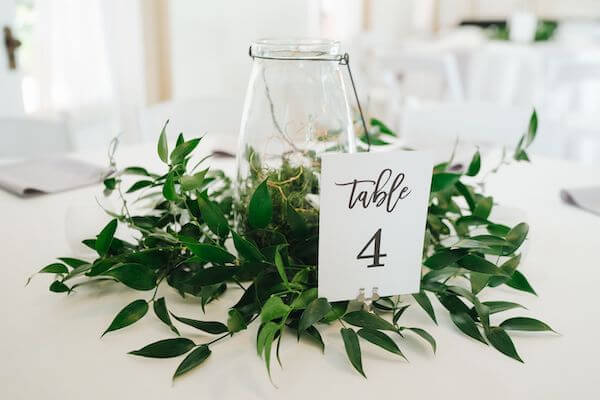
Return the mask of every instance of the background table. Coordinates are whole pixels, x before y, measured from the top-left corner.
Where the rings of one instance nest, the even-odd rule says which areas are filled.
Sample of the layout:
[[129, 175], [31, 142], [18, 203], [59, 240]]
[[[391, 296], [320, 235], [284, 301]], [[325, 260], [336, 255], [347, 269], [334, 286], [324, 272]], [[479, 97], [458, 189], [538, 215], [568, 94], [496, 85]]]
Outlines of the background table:
[[[600, 184], [600, 171], [566, 163], [533, 157], [533, 163], [508, 166], [489, 178], [487, 189], [499, 203], [524, 211], [531, 230], [522, 267], [540, 297], [501, 288], [483, 293], [486, 300], [498, 299], [517, 301], [529, 308], [518, 314], [538, 317], [553, 326], [561, 335], [517, 333], [512, 335], [525, 364], [521, 364], [461, 334], [434, 300], [440, 326], [435, 326], [417, 306], [410, 307], [405, 315], [406, 324], [426, 328], [436, 337], [439, 349], [436, 356], [419, 339], [408, 337], [399, 344], [411, 362], [406, 362], [367, 343], [362, 344], [364, 366], [368, 381], [356, 373], [347, 361], [337, 324], [322, 330], [326, 346], [324, 356], [314, 345], [298, 344], [292, 335], [285, 335], [281, 348], [282, 370], [273, 359], [272, 370], [274, 386], [270, 383], [262, 360], [257, 357], [255, 347], [256, 324], [251, 325], [248, 330], [212, 347], [213, 354], [203, 365], [171, 384], [171, 376], [182, 358], [161, 360], [141, 358], [125, 354], [156, 340], [173, 337], [169, 330], [151, 314], [129, 328], [99, 337], [121, 307], [138, 298], [148, 299], [152, 292], [138, 292], [115, 285], [81, 288], [71, 296], [47, 292], [51, 276], [39, 275], [25, 288], [26, 278], [58, 256], [75, 255], [69, 245], [74, 227], [93, 226], [96, 234], [103, 224], [94, 211], [96, 196], [101, 197], [101, 185], [67, 193], [22, 199], [0, 191], [0, 247], [2, 271], [0, 287], [0, 399], [159, 399], [174, 398], [253, 399], [392, 398], [529, 399], [600, 398], [600, 390], [597, 385], [599, 316], [597, 290], [600, 283], [600, 267], [597, 255], [600, 244], [600, 218], [560, 203], [560, 188]], [[209, 306], [204, 317], [196, 301], [185, 302], [167, 286], [160, 291], [177, 314], [199, 319], [224, 321], [239, 288]], [[118, 155], [120, 165], [159, 165], [147, 155], [154, 154], [154, 145], [123, 148]], [[182, 332], [200, 342], [209, 340], [209, 336], [180, 325]], [[213, 166], [231, 170], [234, 164], [228, 160], [214, 160]], [[104, 152], [82, 157], [104, 163]], [[493, 316], [494, 323], [500, 321], [511, 312]]]

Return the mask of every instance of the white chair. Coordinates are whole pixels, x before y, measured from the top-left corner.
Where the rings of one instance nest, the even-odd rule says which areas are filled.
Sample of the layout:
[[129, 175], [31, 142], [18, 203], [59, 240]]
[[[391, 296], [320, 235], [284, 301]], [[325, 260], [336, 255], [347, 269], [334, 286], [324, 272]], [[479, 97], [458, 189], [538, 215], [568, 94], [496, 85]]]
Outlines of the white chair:
[[416, 97], [422, 99], [460, 101], [464, 100], [464, 89], [455, 55], [449, 52], [425, 51], [402, 49], [397, 49], [392, 53], [376, 57], [379, 70], [391, 72], [399, 80], [405, 96]]
[[405, 144], [410, 147], [430, 149], [439, 148], [451, 148], [458, 137], [461, 143], [470, 143], [487, 148], [504, 146], [513, 147], [517, 144], [519, 137], [525, 132], [532, 109], [525, 107], [502, 107], [498, 105], [489, 103], [457, 102], [408, 102], [404, 109], [401, 133]]
[[544, 83], [543, 58], [544, 53], [531, 46], [509, 42], [507, 43], [489, 43], [480, 50], [474, 53], [468, 67], [467, 96], [468, 101], [497, 103], [506, 106], [516, 105], [531, 106], [538, 104], [543, 92]]
[[0, 155], [0, 159], [17, 159], [33, 157], [38, 157], [53, 154], [71, 152], [72, 147], [66, 122], [61, 119], [48, 119], [24, 117], [20, 118], [6, 117], [8, 118], [0, 118]]
[[600, 94], [598, 88], [600, 81], [600, 52], [597, 50], [593, 56], [562, 58], [553, 60], [549, 63], [546, 82], [546, 107], [559, 111], [585, 112], [595, 114], [600, 108]]
[[152, 105], [138, 113], [143, 140], [148, 141], [156, 140], [166, 120], [169, 120], [168, 133], [172, 141], [181, 131], [188, 138], [201, 136], [208, 133], [211, 137], [222, 136], [237, 137], [239, 132], [243, 98], [237, 101], [224, 98], [207, 98], [203, 99], [177, 100]]

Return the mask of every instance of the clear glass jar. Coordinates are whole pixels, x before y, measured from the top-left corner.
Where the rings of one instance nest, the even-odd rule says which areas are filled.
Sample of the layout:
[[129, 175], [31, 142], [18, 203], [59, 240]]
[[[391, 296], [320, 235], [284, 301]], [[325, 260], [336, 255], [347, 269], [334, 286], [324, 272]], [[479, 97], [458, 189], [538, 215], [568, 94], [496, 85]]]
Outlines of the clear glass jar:
[[251, 45], [250, 56], [254, 59], [242, 117], [237, 162], [236, 191], [238, 195], [238, 214], [243, 213], [251, 195], [257, 186], [268, 177], [274, 205], [274, 224], [284, 223], [288, 205], [305, 217], [318, 216], [318, 182], [320, 167], [320, 155], [324, 152], [356, 152], [356, 140], [351, 113], [350, 98], [343, 77], [343, 65], [339, 42], [327, 40], [258, 40]]

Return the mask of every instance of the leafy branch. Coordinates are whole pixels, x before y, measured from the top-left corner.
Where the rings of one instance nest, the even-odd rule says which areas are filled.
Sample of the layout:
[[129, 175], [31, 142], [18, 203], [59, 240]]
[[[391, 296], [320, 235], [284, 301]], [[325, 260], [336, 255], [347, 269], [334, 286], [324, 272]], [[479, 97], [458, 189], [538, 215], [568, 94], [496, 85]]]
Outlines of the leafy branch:
[[[256, 341], [257, 352], [264, 360], [269, 376], [273, 350], [280, 364], [279, 351], [283, 335], [287, 331], [318, 344], [324, 352], [325, 345], [319, 329], [324, 326], [341, 323], [340, 335], [351, 365], [364, 377], [360, 341], [366, 342], [406, 359], [399, 345], [407, 335], [416, 335], [436, 350], [436, 340], [423, 328], [402, 325], [402, 316], [410, 305], [398, 296], [380, 298], [373, 303], [374, 312], [367, 311], [357, 302], [331, 302], [317, 295], [318, 206], [320, 160], [315, 153], [305, 152], [306, 162], [296, 165], [284, 153], [280, 167], [274, 170], [266, 168], [252, 147], [245, 150], [250, 172], [248, 178], [237, 182], [236, 202], [231, 180], [221, 171], [206, 169], [195, 172], [200, 163], [189, 169], [191, 156], [202, 138], [185, 140], [181, 133], [170, 153], [164, 125], [159, 138], [156, 152], [166, 167], [166, 173], [152, 173], [136, 165], [114, 173], [104, 181], [106, 194], [116, 192], [122, 200], [122, 209], [96, 236], [82, 242], [99, 255], [92, 261], [64, 257], [38, 271], [57, 276], [50, 286], [50, 291], [69, 294], [80, 286], [102, 282], [120, 283], [133, 290], [153, 293], [150, 298], [135, 300], [119, 311], [102, 335], [130, 326], [145, 316], [151, 306], [155, 315], [176, 337], [149, 344], [129, 354], [143, 357], [168, 358], [186, 355], [174, 374], [175, 378], [202, 364], [210, 355], [214, 344], [242, 331], [255, 321], [259, 324]], [[521, 259], [520, 250], [529, 230], [527, 223], [508, 226], [489, 220], [495, 199], [483, 192], [483, 186], [474, 182], [481, 172], [481, 154], [477, 150], [466, 169], [457, 169], [451, 161], [436, 165], [433, 172], [424, 243], [421, 291], [411, 296], [434, 323], [438, 323], [432, 298], [442, 305], [459, 331], [477, 341], [491, 345], [503, 354], [522, 362], [508, 331], [553, 331], [545, 322], [526, 317], [517, 317], [495, 322], [496, 314], [525, 307], [509, 301], [481, 301], [478, 295], [501, 285], [532, 294], [534, 290], [523, 273], [518, 270]], [[169, 307], [164, 297], [157, 298], [158, 287], [166, 283], [183, 297], [199, 298], [203, 309], [221, 296], [231, 284], [241, 287], [243, 292], [222, 322], [198, 320], [178, 315]], [[533, 141], [537, 130], [537, 117], [534, 111], [527, 131], [519, 141], [513, 159], [529, 161], [526, 151]], [[152, 203], [143, 215], [132, 215], [125, 197], [135, 193], [143, 193], [139, 198]], [[181, 336], [177, 324], [182, 324], [216, 337], [203, 344]], [[370, 121], [375, 133], [371, 143], [377, 145], [380, 136], [396, 136], [383, 122], [374, 119]], [[131, 242], [115, 237], [119, 224], [125, 224], [137, 232]], [[141, 177], [126, 190], [122, 189], [123, 179], [129, 175]], [[225, 245], [230, 239], [237, 254], [232, 254]]]

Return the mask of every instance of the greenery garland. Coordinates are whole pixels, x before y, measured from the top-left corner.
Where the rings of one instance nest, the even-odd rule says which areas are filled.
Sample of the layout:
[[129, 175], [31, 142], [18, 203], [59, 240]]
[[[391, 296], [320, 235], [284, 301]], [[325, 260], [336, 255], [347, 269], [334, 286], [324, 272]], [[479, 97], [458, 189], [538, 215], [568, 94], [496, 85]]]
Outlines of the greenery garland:
[[[181, 134], [169, 155], [164, 125], [158, 143], [158, 155], [168, 168], [166, 173], [156, 174], [138, 166], [125, 168], [105, 180], [106, 193], [117, 192], [123, 201], [122, 208], [95, 238], [82, 241], [99, 255], [92, 261], [63, 257], [38, 272], [56, 274], [49, 291], [69, 294], [82, 285], [112, 280], [137, 291], [153, 291], [149, 298], [135, 300], [119, 311], [102, 335], [127, 327], [144, 317], [151, 306], [154, 314], [177, 336], [150, 344], [129, 354], [155, 358], [169, 358], [187, 354], [174, 373], [174, 378], [198, 366], [210, 356], [212, 344], [245, 330], [253, 321], [259, 324], [256, 341], [258, 354], [264, 358], [269, 375], [273, 345], [278, 359], [283, 333], [288, 330], [314, 341], [324, 350], [325, 344], [319, 332], [319, 325], [341, 323], [340, 333], [350, 363], [364, 376], [359, 338], [404, 358], [397, 341], [413, 333], [429, 343], [435, 353], [436, 341], [424, 328], [403, 326], [401, 317], [409, 306], [398, 296], [384, 297], [374, 302], [372, 311], [355, 302], [331, 302], [317, 296], [318, 210], [307, 198], [318, 191], [318, 157], [311, 166], [294, 166], [285, 160], [278, 170], [264, 170], [257, 154], [249, 148], [246, 155], [253, 171], [245, 182], [238, 182], [239, 200], [235, 201], [231, 181], [222, 171], [197, 170], [201, 163], [189, 168], [190, 156], [202, 139], [185, 140]], [[435, 165], [426, 225], [421, 292], [411, 295], [436, 325], [437, 320], [430, 296], [437, 299], [449, 313], [452, 321], [462, 333], [484, 344], [490, 344], [503, 354], [522, 362], [507, 331], [553, 331], [546, 323], [527, 317], [509, 318], [498, 324], [492, 323], [492, 315], [523, 306], [509, 301], [480, 301], [478, 295], [485, 289], [505, 285], [517, 290], [535, 294], [534, 290], [518, 268], [521, 257], [518, 252], [528, 233], [528, 225], [524, 223], [511, 227], [489, 221], [489, 216], [494, 204], [492, 197], [483, 194], [482, 186], [464, 182], [480, 173], [481, 157], [477, 150], [466, 169], [449, 162]], [[203, 309], [222, 295], [230, 284], [240, 286], [244, 291], [223, 322], [198, 320], [174, 314], [163, 297], [157, 298], [157, 289], [164, 282], [182, 295], [199, 298]], [[121, 186], [123, 175], [137, 175], [142, 177], [124, 192], [128, 194], [146, 190], [142, 198], [155, 199], [153, 207], [144, 215], [131, 215]], [[536, 136], [537, 116], [534, 112], [513, 156], [515, 160], [529, 160], [526, 151]], [[181, 337], [175, 322], [190, 326], [216, 337], [203, 344]], [[114, 236], [119, 222], [137, 231], [136, 242], [131, 243]], [[372, 120], [374, 142], [386, 143], [378, 136], [395, 134], [378, 120]], [[226, 245], [231, 238], [237, 254], [233, 254]]]

